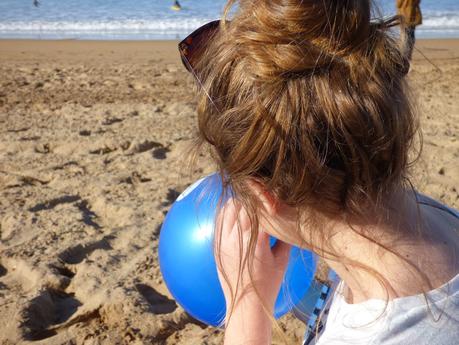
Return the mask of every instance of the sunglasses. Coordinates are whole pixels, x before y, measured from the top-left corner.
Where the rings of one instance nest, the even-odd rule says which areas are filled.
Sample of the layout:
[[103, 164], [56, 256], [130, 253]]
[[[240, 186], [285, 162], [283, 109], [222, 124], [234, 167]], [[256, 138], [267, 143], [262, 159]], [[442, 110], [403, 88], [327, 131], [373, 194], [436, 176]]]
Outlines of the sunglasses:
[[216, 20], [208, 23], [202, 26], [194, 31], [182, 41], [179, 43], [178, 48], [181, 56], [182, 62], [187, 70], [192, 73], [195, 74], [194, 72], [196, 64], [200, 59], [207, 46], [207, 42], [211, 40], [218, 30], [220, 22], [220, 20]]

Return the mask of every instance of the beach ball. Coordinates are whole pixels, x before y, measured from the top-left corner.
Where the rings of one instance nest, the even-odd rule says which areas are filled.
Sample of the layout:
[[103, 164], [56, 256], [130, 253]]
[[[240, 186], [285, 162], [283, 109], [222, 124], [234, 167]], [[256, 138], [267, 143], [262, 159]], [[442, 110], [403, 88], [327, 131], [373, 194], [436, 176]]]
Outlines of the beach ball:
[[[224, 319], [226, 311], [224, 295], [218, 277], [217, 268], [213, 250], [214, 230], [214, 223], [219, 199], [222, 195], [223, 189], [221, 178], [219, 174], [213, 174], [199, 180], [186, 189], [177, 199], [166, 216], [161, 229], [159, 241], [159, 263], [164, 282], [175, 300], [193, 317], [209, 325], [219, 326]], [[310, 252], [296, 247], [292, 247], [287, 268], [275, 306], [274, 317], [278, 318], [287, 313], [304, 298], [313, 280], [316, 264], [316, 257]]]

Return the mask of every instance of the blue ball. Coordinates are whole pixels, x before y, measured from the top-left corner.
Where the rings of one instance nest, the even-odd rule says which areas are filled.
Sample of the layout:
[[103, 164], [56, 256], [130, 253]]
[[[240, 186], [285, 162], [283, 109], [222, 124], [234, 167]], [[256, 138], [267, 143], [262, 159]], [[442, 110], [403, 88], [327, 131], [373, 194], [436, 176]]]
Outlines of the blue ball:
[[[172, 206], [165, 219], [161, 229], [159, 241], [159, 262], [163, 278], [170, 292], [178, 303], [190, 314], [195, 318], [209, 325], [219, 326], [225, 317], [226, 307], [224, 296], [218, 277], [216, 264], [213, 251], [213, 242], [214, 222], [218, 201], [223, 191], [221, 177], [217, 174], [213, 174], [199, 180], [189, 187], [180, 195]], [[274, 316], [278, 318], [287, 313], [304, 298], [312, 282], [316, 266], [315, 256], [310, 252], [292, 246], [288, 265], [280, 291], [276, 301]]]

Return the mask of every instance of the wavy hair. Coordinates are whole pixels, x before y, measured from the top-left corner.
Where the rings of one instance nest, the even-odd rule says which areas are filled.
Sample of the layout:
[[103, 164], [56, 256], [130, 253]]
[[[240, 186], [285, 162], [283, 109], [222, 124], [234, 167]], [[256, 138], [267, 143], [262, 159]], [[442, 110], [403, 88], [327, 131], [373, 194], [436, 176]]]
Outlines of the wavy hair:
[[[329, 215], [345, 214], [349, 218], [375, 222], [369, 215], [387, 215], [390, 206], [386, 202], [389, 196], [402, 188], [410, 188], [409, 176], [410, 156], [417, 132], [418, 124], [405, 77], [409, 68], [409, 62], [392, 27], [400, 24], [398, 17], [373, 19], [371, 1], [355, 0], [239, 0], [231, 0], [226, 4], [219, 28], [196, 67], [195, 73], [201, 85], [198, 91], [198, 108], [199, 135], [195, 147], [197, 152], [207, 145], [224, 180], [248, 211], [252, 222], [251, 237], [247, 256], [241, 259], [240, 269], [250, 268], [258, 233], [260, 203], [247, 186], [247, 179], [254, 178], [280, 201], [294, 208], [298, 214], [298, 231], [291, 235], [297, 238], [296, 242], [328, 259], [341, 261], [360, 268], [362, 264], [342, 257], [327, 243], [330, 236], [325, 221]], [[369, 234], [360, 234], [369, 240], [400, 257], [397, 253]], [[386, 287], [388, 283], [381, 274], [366, 267]], [[317, 231], [306, 233], [302, 230], [307, 223]], [[227, 19], [235, 3], [239, 5], [231, 19]], [[216, 238], [217, 255], [221, 238]]]

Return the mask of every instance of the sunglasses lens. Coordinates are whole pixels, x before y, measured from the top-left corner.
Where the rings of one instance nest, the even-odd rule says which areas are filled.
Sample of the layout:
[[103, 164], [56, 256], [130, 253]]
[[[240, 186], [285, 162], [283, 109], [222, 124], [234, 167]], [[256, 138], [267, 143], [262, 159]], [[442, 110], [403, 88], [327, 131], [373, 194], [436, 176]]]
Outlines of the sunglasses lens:
[[182, 62], [186, 69], [190, 72], [192, 72], [192, 68], [189, 61], [188, 62], [187, 53], [188, 51], [186, 47], [183, 47], [179, 45], [180, 54]]
[[182, 59], [182, 61], [187, 70], [191, 72], [195, 68], [196, 64], [201, 57], [207, 46], [207, 42], [214, 36], [218, 29], [220, 20], [216, 20], [209, 23], [199, 28], [192, 33], [181, 42], [179, 44], [179, 49]]

